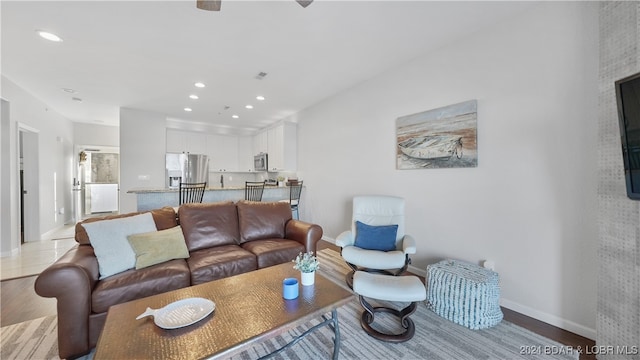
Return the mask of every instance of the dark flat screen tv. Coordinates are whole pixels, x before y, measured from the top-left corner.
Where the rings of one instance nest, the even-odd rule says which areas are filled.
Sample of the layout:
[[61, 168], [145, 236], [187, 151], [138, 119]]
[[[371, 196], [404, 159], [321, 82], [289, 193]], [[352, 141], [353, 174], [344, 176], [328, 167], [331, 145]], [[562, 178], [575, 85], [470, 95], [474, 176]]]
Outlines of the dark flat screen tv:
[[621, 79], [615, 82], [616, 94], [620, 128], [627, 194], [630, 199], [640, 200], [640, 73]]

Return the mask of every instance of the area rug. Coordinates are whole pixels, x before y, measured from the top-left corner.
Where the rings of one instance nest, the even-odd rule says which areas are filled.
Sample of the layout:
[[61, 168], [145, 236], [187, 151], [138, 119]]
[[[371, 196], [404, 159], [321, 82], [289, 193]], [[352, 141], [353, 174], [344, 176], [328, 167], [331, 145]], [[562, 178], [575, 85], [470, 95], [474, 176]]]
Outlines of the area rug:
[[[338, 310], [341, 338], [340, 359], [437, 359], [579, 359], [577, 351], [508, 322], [504, 321], [492, 328], [480, 330], [471, 330], [440, 317], [428, 309], [424, 303], [419, 304], [417, 312], [411, 316], [416, 326], [415, 336], [408, 342], [397, 344], [381, 342], [367, 335], [361, 328], [359, 323], [362, 310], [355, 294], [353, 300]], [[55, 315], [0, 328], [1, 348], [0, 359], [57, 359], [57, 328]], [[330, 359], [333, 349], [333, 333], [328, 327], [323, 327], [280, 354], [276, 359]], [[281, 347], [320, 321], [311, 321], [292, 330], [285, 334], [264, 342], [237, 355], [233, 359], [256, 359]], [[318, 272], [348, 290], [343, 278], [349, 269], [336, 251], [325, 249], [318, 252], [321, 266]], [[376, 323], [380, 330], [400, 332], [397, 319], [382, 314], [376, 317]], [[84, 359], [92, 359], [91, 354]]]

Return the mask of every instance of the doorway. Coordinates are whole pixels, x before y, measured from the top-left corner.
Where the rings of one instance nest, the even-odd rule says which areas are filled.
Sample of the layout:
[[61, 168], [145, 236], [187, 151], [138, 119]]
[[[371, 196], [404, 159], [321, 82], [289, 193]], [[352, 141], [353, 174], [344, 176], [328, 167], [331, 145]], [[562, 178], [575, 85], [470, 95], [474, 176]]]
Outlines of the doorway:
[[119, 212], [119, 147], [81, 145], [76, 148], [78, 156], [76, 179], [74, 179], [74, 215], [77, 221], [90, 217], [97, 216], [103, 216], [106, 214]]
[[22, 124], [18, 124], [18, 146], [20, 186], [19, 206], [20, 210], [20, 233], [21, 243], [40, 240], [39, 188], [38, 180], [39, 178], [39, 134], [37, 129], [34, 129]]

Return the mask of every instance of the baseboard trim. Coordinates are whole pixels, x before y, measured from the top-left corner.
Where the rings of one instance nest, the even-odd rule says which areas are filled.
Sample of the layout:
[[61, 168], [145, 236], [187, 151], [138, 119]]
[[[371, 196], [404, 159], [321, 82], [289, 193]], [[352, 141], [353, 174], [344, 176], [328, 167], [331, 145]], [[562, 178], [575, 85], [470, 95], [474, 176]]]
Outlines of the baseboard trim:
[[[511, 310], [570, 332], [574, 333], [592, 340], [596, 338], [596, 330], [548, 313], [518, 303], [502, 297], [500, 301], [501, 306]], [[426, 277], [426, 269], [423, 269], [410, 265], [408, 271], [419, 276]], [[324, 236], [323, 235], [322, 239], [335, 245], [335, 239]]]
[[563, 318], [523, 305], [505, 298], [501, 298], [500, 302], [501, 306], [527, 316], [549, 324], [567, 331], [574, 333], [592, 340], [596, 339], [596, 330]]
[[407, 270], [411, 273], [422, 277], [425, 278], [427, 274], [425, 269], [421, 269], [414, 266], [413, 265], [409, 265]]
[[59, 231], [65, 227], [65, 225], [61, 225], [44, 233], [40, 235], [40, 239], [35, 241], [52, 240], [54, 234]]
[[19, 247], [8, 251], [4, 251], [0, 253], [0, 257], [10, 257], [18, 255], [20, 253], [20, 249]]
[[333, 238], [327, 237], [323, 235], [320, 239], [326, 241], [335, 245], [335, 239]]

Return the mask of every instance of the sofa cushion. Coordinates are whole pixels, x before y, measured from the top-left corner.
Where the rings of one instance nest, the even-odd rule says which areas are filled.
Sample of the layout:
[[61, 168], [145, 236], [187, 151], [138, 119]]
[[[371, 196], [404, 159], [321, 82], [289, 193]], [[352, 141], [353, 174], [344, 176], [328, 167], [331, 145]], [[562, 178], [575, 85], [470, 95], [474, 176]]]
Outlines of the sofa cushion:
[[156, 231], [156, 226], [150, 213], [146, 213], [135, 216], [99, 221], [91, 223], [83, 224], [91, 242], [99, 265], [100, 279], [102, 279], [135, 267], [136, 256], [128, 241], [127, 236], [134, 234]]
[[180, 225], [172, 228], [159, 231], [130, 235], [127, 238], [136, 256], [135, 268], [139, 269], [164, 262], [169, 260], [189, 257], [189, 253], [185, 243], [185, 240]]
[[[172, 207], [164, 207], [162, 208], [149, 211], [152, 215], [156, 225], [157, 230], [162, 230], [177, 226], [176, 213]], [[91, 223], [97, 221], [129, 217], [141, 214], [146, 212], [134, 212], [125, 214], [112, 215], [101, 217], [89, 218], [76, 224], [75, 229], [75, 240], [81, 244], [90, 244], [90, 241], [85, 229], [82, 225], [83, 224]]]
[[190, 278], [189, 269], [184, 259], [177, 259], [138, 270], [129, 270], [100, 281], [92, 292], [91, 307], [94, 313], [106, 312], [110, 306], [141, 298], [158, 294], [190, 286]]
[[253, 202], [241, 200], [237, 204], [240, 238], [240, 242], [243, 243], [249, 241], [260, 239], [284, 238], [285, 234], [285, 226], [288, 221], [292, 219], [291, 209], [288, 203], [278, 202]]
[[295, 259], [300, 252], [305, 252], [305, 247], [297, 241], [284, 239], [263, 239], [261, 240], [255, 240], [242, 244], [242, 248], [256, 255], [257, 259], [258, 268], [262, 268], [289, 262]]
[[179, 220], [184, 233], [187, 246], [190, 252], [201, 249], [224, 245], [234, 245], [239, 243], [238, 217], [235, 203], [230, 202], [206, 203], [190, 203], [181, 205], [178, 212]]
[[255, 255], [243, 249], [237, 245], [224, 245], [198, 250], [190, 253], [190, 257], [187, 262], [191, 272], [191, 284], [195, 285], [239, 274], [258, 269]]

